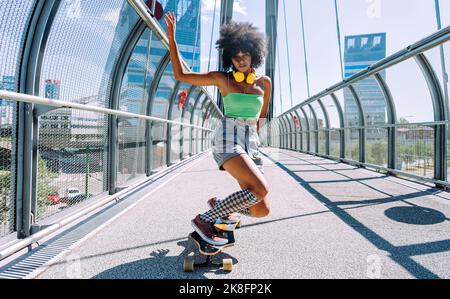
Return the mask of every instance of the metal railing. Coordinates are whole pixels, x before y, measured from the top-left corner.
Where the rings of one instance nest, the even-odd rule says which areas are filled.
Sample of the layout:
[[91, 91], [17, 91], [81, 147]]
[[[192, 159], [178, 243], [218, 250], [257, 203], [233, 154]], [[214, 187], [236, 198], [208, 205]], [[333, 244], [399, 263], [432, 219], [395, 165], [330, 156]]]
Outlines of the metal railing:
[[110, 115], [120, 116], [124, 118], [133, 119], [138, 119], [156, 122], [169, 123], [183, 126], [184, 127], [188, 127], [195, 128], [207, 131], [213, 131], [211, 129], [182, 122], [175, 121], [128, 112], [99, 107], [81, 104], [48, 99], [36, 96], [29, 95], [8, 91], [0, 90], [0, 98], [4, 99], [11, 100], [18, 102], [23, 102], [47, 106], [59, 108], [63, 108], [74, 109], [85, 111], [100, 113]]

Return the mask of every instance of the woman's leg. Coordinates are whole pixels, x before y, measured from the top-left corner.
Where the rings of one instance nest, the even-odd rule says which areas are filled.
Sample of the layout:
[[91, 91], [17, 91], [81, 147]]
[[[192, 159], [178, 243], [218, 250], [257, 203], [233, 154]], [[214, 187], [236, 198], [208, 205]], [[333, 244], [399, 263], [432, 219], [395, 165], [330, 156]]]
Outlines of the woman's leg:
[[213, 221], [219, 217], [223, 217], [235, 212], [249, 208], [253, 217], [263, 217], [269, 215], [269, 207], [267, 198], [268, 190], [268, 185], [264, 177], [251, 159], [247, 154], [242, 154], [228, 160], [223, 164], [223, 168], [229, 172], [239, 183], [240, 185], [245, 187], [244, 189], [236, 192], [221, 201], [212, 209], [200, 216], [200, 218], [204, 220]]

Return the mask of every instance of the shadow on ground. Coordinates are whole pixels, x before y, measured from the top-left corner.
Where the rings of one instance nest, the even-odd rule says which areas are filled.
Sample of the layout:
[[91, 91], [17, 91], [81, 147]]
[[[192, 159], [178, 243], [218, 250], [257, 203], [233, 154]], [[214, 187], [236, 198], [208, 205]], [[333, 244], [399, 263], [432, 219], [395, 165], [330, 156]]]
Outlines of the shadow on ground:
[[[204, 268], [198, 268], [193, 272], [184, 272], [183, 267], [183, 263], [186, 258], [191, 258], [196, 262], [202, 262], [206, 259], [198, 254], [197, 246], [187, 239], [177, 242], [177, 245], [184, 248], [181, 254], [177, 256], [170, 256], [170, 249], [160, 249], [153, 251], [149, 254], [149, 258], [136, 261], [120, 265], [100, 273], [92, 278], [95, 279], [159, 279], [163, 278], [167, 279], [194, 278], [198, 279], [203, 278], [207, 278], [206, 273], [213, 273], [216, 275], [224, 275], [225, 278], [229, 273], [221, 269], [212, 267]], [[233, 257], [223, 252], [213, 257], [214, 261], [220, 262], [224, 258], [232, 259], [234, 266], [239, 262]]]

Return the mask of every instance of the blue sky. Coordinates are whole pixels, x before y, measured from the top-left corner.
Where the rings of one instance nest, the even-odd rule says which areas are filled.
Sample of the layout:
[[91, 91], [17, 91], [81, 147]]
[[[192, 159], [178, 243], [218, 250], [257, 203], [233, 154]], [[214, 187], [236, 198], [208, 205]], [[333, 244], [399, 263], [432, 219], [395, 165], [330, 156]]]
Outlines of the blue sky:
[[[342, 44], [346, 35], [386, 32], [387, 38], [387, 56], [402, 49], [437, 30], [434, 0], [338, 0]], [[339, 55], [334, 4], [334, 0], [303, 0], [306, 46], [311, 95], [315, 94], [329, 86], [341, 81]], [[296, 105], [308, 97], [306, 85], [305, 67], [300, 18], [300, 0], [279, 0], [278, 31], [279, 36], [278, 48], [280, 60], [276, 74], [280, 73], [281, 78], [272, 78], [275, 85], [275, 97], [276, 115], [281, 112], [281, 104], [285, 110], [291, 107], [289, 74], [291, 79], [293, 104]], [[399, 116], [407, 117], [411, 122], [432, 120], [432, 110], [430, 98], [426, 84], [413, 60], [397, 66], [387, 72], [387, 78], [396, 101]], [[237, 21], [248, 21], [265, 31], [265, 0], [235, 0], [233, 19]], [[202, 0], [202, 71], [207, 71], [210, 38], [214, 5], [214, 0]], [[440, 0], [442, 23], [443, 27], [450, 25], [450, 0]], [[442, 74], [438, 49], [426, 53], [441, 79]], [[213, 32], [213, 44], [218, 37], [218, 20], [221, 0], [217, 0], [216, 23]], [[450, 46], [446, 44], [446, 68], [450, 72]], [[213, 46], [211, 65], [214, 70], [217, 62], [217, 55]], [[283, 4], [286, 8], [287, 40], [286, 36]], [[287, 58], [288, 54], [290, 58], [290, 75]], [[264, 72], [264, 68], [259, 68], [259, 72]], [[289, 49], [285, 46], [289, 43]]]

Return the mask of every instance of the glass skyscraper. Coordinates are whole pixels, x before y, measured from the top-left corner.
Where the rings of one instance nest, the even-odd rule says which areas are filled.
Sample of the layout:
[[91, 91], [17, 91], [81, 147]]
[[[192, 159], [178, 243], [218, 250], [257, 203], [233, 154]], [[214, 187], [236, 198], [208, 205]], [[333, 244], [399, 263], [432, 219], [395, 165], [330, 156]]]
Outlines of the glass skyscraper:
[[[386, 33], [378, 33], [372, 34], [345, 36], [344, 66], [345, 76], [347, 78], [371, 65], [376, 62], [386, 57]], [[386, 105], [383, 94], [377, 82], [373, 77], [369, 77], [353, 85], [359, 96], [365, 112], [365, 120], [367, 126], [386, 123]], [[359, 121], [357, 107], [349, 90], [346, 89], [344, 93], [345, 103], [345, 118], [346, 126], [359, 126]], [[386, 77], [385, 70], [379, 73], [385, 79]], [[369, 133], [366, 138], [371, 138]]]

